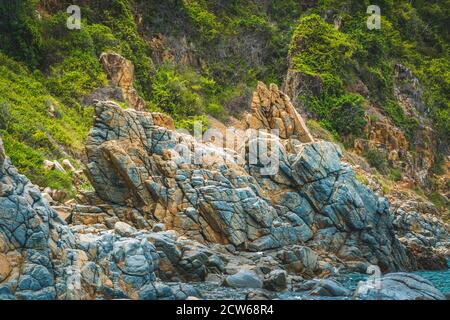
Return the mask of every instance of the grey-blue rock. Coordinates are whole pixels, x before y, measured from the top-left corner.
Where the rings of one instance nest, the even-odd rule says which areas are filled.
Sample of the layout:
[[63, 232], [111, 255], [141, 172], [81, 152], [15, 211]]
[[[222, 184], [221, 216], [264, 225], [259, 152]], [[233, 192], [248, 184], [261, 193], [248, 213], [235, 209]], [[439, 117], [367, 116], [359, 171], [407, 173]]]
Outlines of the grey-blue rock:
[[233, 275], [227, 276], [224, 282], [224, 285], [231, 287], [238, 288], [262, 288], [263, 284], [263, 283], [259, 277], [254, 271], [248, 270], [240, 270], [239, 272]]

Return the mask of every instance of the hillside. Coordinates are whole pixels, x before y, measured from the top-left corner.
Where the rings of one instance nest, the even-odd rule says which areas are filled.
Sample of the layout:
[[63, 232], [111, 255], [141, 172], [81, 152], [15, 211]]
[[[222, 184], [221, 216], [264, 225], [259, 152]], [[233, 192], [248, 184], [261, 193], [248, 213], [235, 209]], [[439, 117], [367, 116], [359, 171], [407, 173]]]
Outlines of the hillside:
[[[0, 263], [0, 289], [8, 285], [7, 296], [22, 299], [151, 299], [202, 296], [186, 283], [220, 279], [230, 287], [242, 264], [256, 274], [257, 287], [271, 291], [314, 292], [319, 284], [302, 282], [337, 276], [335, 270], [364, 273], [372, 264], [387, 272], [448, 269], [450, 235], [450, 36], [450, 0], [378, 1], [381, 12], [380, 29], [367, 27], [369, 0], [166, 0], [9, 0], [0, 2]], [[233, 144], [222, 145], [216, 137], [198, 141], [197, 125], [232, 134]], [[403, 288], [405, 296], [443, 298], [431, 285]], [[66, 285], [75, 279], [63, 269], [71, 267], [81, 274], [82, 290], [72, 290]], [[348, 290], [332, 283], [330, 287], [347, 297], [371, 298], [370, 293]], [[416, 283], [415, 274], [387, 276], [386, 283], [408, 276], [407, 284]], [[267, 158], [252, 162], [252, 149], [267, 151]], [[81, 10], [80, 29], [67, 26], [76, 22], [72, 5]], [[200, 164], [180, 155], [180, 148], [195, 158], [200, 150]], [[276, 173], [263, 171], [268, 162], [278, 164]], [[76, 266], [60, 259], [63, 254], [81, 262]], [[90, 279], [94, 269], [101, 278]], [[117, 261], [105, 268], [104, 261]], [[277, 281], [290, 283], [277, 288]], [[256, 138], [252, 132], [265, 132]]]
[[[382, 5], [382, 30], [367, 30], [367, 4], [362, 1], [164, 1], [78, 1], [82, 15], [82, 29], [69, 31], [66, 27], [68, 1], [6, 1], [0, 6], [2, 55], [1, 86], [2, 130], [7, 150], [18, 167], [35, 182], [43, 186], [68, 188], [68, 177], [47, 173], [42, 168], [43, 159], [79, 158], [83, 142], [91, 125], [92, 110], [85, 97], [108, 82], [98, 59], [102, 52], [114, 51], [129, 59], [135, 66], [135, 88], [144, 99], [148, 110], [165, 112], [172, 116], [179, 127], [192, 128], [192, 120], [205, 120], [205, 114], [226, 122], [229, 116], [239, 117], [248, 107], [251, 94], [257, 81], [280, 84], [312, 124], [328, 131], [349, 150], [355, 150], [382, 174], [393, 180], [406, 179], [442, 205], [442, 193], [449, 192], [439, 187], [435, 174], [443, 174], [448, 166], [449, 106], [448, 10], [448, 1], [413, 1], [409, 3], [386, 0]], [[57, 122], [48, 116], [48, 108], [56, 110]]]

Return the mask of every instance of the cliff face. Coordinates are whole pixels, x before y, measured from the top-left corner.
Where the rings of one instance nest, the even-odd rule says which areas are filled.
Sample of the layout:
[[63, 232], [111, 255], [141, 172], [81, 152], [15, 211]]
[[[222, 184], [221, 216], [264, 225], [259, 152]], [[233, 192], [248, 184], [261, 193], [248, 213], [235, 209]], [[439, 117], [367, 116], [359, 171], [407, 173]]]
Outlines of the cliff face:
[[[249, 121], [250, 129], [241, 137], [240, 149], [225, 149], [197, 141], [190, 136], [181, 134], [157, 125], [151, 114], [125, 110], [111, 103], [99, 102], [96, 107], [95, 123], [86, 147], [88, 158], [87, 171], [99, 197], [111, 205], [123, 207], [130, 212], [136, 209], [140, 216], [134, 223], [150, 224], [162, 222], [169, 228], [199, 241], [234, 245], [237, 249], [256, 251], [275, 249], [304, 242], [319, 252], [332, 253], [348, 263], [376, 263], [386, 270], [393, 270], [414, 268], [414, 261], [410, 261], [405, 250], [395, 238], [389, 206], [386, 199], [379, 198], [357, 181], [351, 169], [339, 160], [341, 153], [338, 147], [327, 142], [314, 142], [302, 143], [290, 136], [285, 139], [280, 139], [268, 133], [262, 136], [251, 130], [254, 122]], [[272, 173], [262, 165], [261, 159], [252, 165], [247, 151], [261, 145], [270, 146], [272, 161], [277, 163], [276, 172]], [[265, 102], [257, 99], [250, 117], [264, 117]], [[292, 109], [293, 114], [283, 114], [292, 123], [302, 118]], [[260, 97], [267, 92], [267, 88], [261, 83], [254, 97]], [[284, 98], [274, 104], [282, 103], [287, 97], [272, 87], [270, 91]], [[266, 123], [270, 127], [271, 120], [265, 117], [254, 129], [261, 129], [261, 123]], [[202, 159], [193, 159], [200, 154]]]
[[[28, 299], [145, 299], [201, 297], [191, 285], [166, 283], [214, 280], [229, 285], [240, 281], [236, 271], [249, 268], [255, 284], [273, 290], [285, 290], [286, 283], [301, 282], [301, 287], [323, 290], [317, 282], [302, 283], [305, 278], [335, 276], [339, 270], [366, 272], [368, 265], [378, 265], [384, 272], [446, 268], [450, 238], [448, 220], [449, 171], [448, 142], [448, 32], [437, 13], [430, 14], [422, 3], [387, 2], [383, 8], [383, 30], [366, 30], [366, 6], [360, 1], [344, 1], [332, 5], [325, 1], [198, 1], [194, 0], [142, 1], [79, 1], [83, 18], [81, 30], [67, 30], [65, 11], [70, 1], [21, 1], [0, 5], [0, 15], [5, 17], [0, 33], [0, 133], [11, 161], [0, 144], [0, 298]], [[209, 126], [202, 139], [175, 128], [194, 129], [196, 119]], [[349, 293], [327, 281], [328, 290]], [[70, 164], [70, 171], [58, 164], [62, 158]], [[26, 173], [32, 182], [17, 172]], [[396, 277], [385, 282], [398, 282]]]
[[[272, 85], [268, 88], [260, 82], [254, 96], [252, 113], [246, 118], [257, 117], [261, 122], [248, 121], [246, 132], [234, 132], [232, 148], [219, 148], [216, 142], [202, 142], [187, 134], [173, 131], [171, 122], [160, 114], [124, 109], [112, 102], [97, 102], [94, 126], [86, 145], [88, 162], [87, 171], [95, 191], [82, 195], [72, 210], [69, 227], [48, 204], [38, 189], [16, 171], [1, 147], [0, 248], [0, 298], [5, 299], [183, 299], [202, 296], [194, 287], [182, 283], [172, 284], [163, 281], [203, 281], [223, 273], [236, 276], [241, 267], [258, 273], [269, 290], [278, 290], [272, 279], [282, 271], [289, 278], [334, 274], [336, 267], [344, 270], [365, 271], [368, 265], [376, 264], [385, 271], [408, 270], [420, 268], [441, 268], [441, 256], [428, 250], [438, 244], [445, 247], [449, 237], [445, 225], [412, 212], [415, 208], [397, 208], [394, 219], [386, 199], [377, 196], [357, 180], [350, 166], [342, 162], [339, 147], [324, 141], [300, 142], [297, 137], [310, 136], [306, 125], [285, 139], [256, 129], [280, 130], [279, 121], [270, 121], [277, 114], [284, 124], [304, 123], [299, 114], [292, 110], [289, 98]], [[267, 154], [258, 154], [252, 162], [251, 151], [266, 147]], [[440, 233], [437, 242], [425, 237]], [[292, 112], [276, 113], [286, 109]]]

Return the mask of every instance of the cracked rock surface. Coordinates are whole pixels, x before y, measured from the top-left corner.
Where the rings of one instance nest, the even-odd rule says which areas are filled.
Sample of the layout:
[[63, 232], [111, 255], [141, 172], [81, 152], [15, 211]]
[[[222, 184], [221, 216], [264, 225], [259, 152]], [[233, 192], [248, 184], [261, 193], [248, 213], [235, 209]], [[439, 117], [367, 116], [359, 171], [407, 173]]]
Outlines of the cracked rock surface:
[[[275, 86], [266, 87], [260, 84], [255, 95], [251, 117], [262, 121], [247, 123], [246, 131], [239, 132], [234, 145], [222, 148], [211, 142], [199, 141], [191, 135], [174, 131], [172, 121], [167, 116], [130, 109], [125, 110], [113, 102], [101, 101], [96, 104], [94, 124], [86, 144], [86, 171], [95, 191], [80, 194], [77, 203], [70, 208], [70, 226], [50, 206], [38, 189], [24, 176], [19, 174], [5, 154], [0, 139], [0, 299], [177, 299], [219, 297], [233, 289], [220, 286], [234, 279], [234, 287], [245, 292], [253, 287], [277, 291], [307, 291], [316, 296], [349, 297], [350, 292], [331, 280], [325, 283], [317, 279], [337, 275], [339, 270], [365, 272], [370, 264], [378, 265], [383, 272], [405, 271], [429, 267], [425, 254], [431, 246], [447, 247], [449, 233], [431, 217], [424, 220], [402, 206], [396, 208], [393, 216], [388, 201], [357, 181], [351, 166], [341, 161], [341, 148], [329, 142], [312, 140], [300, 116]], [[376, 294], [396, 299], [422, 297], [441, 298], [423, 278], [405, 275], [384, 277], [383, 282], [403, 292], [399, 297], [388, 291]], [[373, 299], [372, 290], [355, 292], [357, 299]], [[265, 158], [250, 159], [251, 150], [265, 149]], [[255, 130], [274, 128], [284, 132], [281, 137]], [[269, 164], [276, 164], [277, 171], [266, 170]], [[202, 286], [216, 290], [198, 292]], [[420, 251], [410, 244], [420, 245]], [[432, 237], [438, 230], [439, 238]], [[276, 296], [273, 292], [264, 296]]]
[[187, 284], [165, 284], [157, 280], [155, 272], [159, 269], [159, 256], [156, 248], [147, 238], [145, 234], [138, 234], [132, 237], [122, 237], [111, 230], [104, 230], [100, 232], [90, 232], [85, 226], [77, 225], [69, 228], [42, 196], [38, 188], [32, 184], [25, 176], [19, 174], [5, 154], [0, 139], [0, 299], [115, 299], [119, 298], [132, 299], [184, 299], [190, 296], [198, 296], [198, 292]]
[[[249, 164], [249, 160], [239, 162], [240, 150], [218, 147], [212, 144], [200, 142], [190, 136], [157, 125], [149, 113], [123, 109], [111, 102], [99, 102], [96, 106], [95, 122], [86, 146], [90, 179], [100, 199], [112, 207], [112, 211], [132, 212], [121, 216], [129, 216], [129, 222], [137, 227], [141, 226], [148, 227], [156, 223], [164, 223], [166, 227], [201, 243], [215, 243], [234, 246], [237, 250], [252, 251], [276, 250], [286, 246], [304, 243], [317, 252], [335, 256], [349, 266], [362, 269], [369, 264], [378, 264], [385, 271], [408, 270], [416, 267], [415, 262], [395, 236], [388, 201], [379, 197], [357, 181], [351, 168], [340, 160], [341, 152], [338, 146], [322, 141], [303, 143], [291, 137], [280, 139], [269, 134], [256, 135], [252, 129], [247, 130], [241, 148], [248, 150], [261, 143], [279, 148], [274, 159], [279, 162], [279, 170], [274, 174], [264, 174], [261, 163]], [[253, 112], [261, 116], [262, 102], [259, 109], [254, 105]], [[200, 162], [191, 161], [199, 152], [202, 156]]]

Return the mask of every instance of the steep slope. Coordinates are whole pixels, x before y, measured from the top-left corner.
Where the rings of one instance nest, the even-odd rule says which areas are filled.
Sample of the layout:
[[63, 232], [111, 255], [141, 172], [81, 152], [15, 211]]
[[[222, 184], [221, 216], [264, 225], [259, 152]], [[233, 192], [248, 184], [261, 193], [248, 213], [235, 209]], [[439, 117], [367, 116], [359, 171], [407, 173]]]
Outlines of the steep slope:
[[[229, 114], [240, 116], [247, 107], [257, 81], [278, 83], [291, 98], [296, 106], [347, 146], [363, 156], [384, 175], [394, 180], [404, 180], [423, 189], [437, 205], [446, 207], [448, 188], [439, 183], [448, 155], [448, 44], [448, 6], [445, 0], [427, 2], [416, 0], [411, 2], [385, 1], [380, 5], [382, 22], [380, 31], [366, 28], [368, 1], [230, 1], [177, 0], [161, 1], [116, 0], [112, 1], [79, 1], [82, 17], [81, 30], [69, 30], [66, 26], [70, 1], [27, 1], [7, 1], [0, 6], [2, 53], [27, 65], [47, 91], [64, 105], [74, 108], [79, 113], [90, 100], [85, 97], [106, 85], [106, 76], [98, 59], [103, 52], [116, 51], [135, 65], [135, 88], [149, 110], [170, 113], [177, 126], [192, 129], [192, 120], [206, 121], [204, 115], [208, 114], [225, 121]], [[17, 135], [5, 141], [7, 148], [14, 142], [33, 148], [30, 142]], [[31, 180], [41, 183], [44, 179], [39, 172], [28, 170]], [[38, 153], [45, 156], [53, 150], [45, 144]], [[388, 132], [382, 136], [375, 134], [381, 127]], [[15, 106], [15, 100], [9, 97], [5, 103]], [[22, 160], [16, 162], [21, 169], [26, 167]], [[84, 131], [89, 124], [84, 122], [80, 124]], [[300, 52], [303, 60], [299, 61], [295, 56]]]

